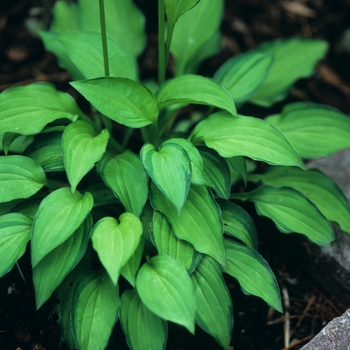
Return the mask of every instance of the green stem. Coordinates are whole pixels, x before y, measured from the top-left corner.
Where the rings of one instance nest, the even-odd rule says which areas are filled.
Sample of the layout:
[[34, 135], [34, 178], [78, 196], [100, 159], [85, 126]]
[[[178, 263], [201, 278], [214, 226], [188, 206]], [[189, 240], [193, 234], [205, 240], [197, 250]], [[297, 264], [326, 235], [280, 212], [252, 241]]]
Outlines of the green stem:
[[158, 81], [159, 85], [162, 84], [165, 80], [166, 63], [165, 40], [165, 11], [164, 0], [158, 0]]
[[105, 13], [104, 4], [104, 0], [99, 0], [100, 23], [101, 31], [102, 46], [103, 54], [104, 66], [105, 76], [108, 77], [109, 75], [109, 65], [108, 50], [107, 39], [106, 26]]

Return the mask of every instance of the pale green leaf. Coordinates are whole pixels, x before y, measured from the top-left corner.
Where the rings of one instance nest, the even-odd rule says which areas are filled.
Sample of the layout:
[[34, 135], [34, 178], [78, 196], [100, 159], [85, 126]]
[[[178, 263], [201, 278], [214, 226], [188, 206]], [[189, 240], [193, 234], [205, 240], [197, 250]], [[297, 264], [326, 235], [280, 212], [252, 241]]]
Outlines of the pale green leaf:
[[140, 151], [140, 157], [143, 165], [151, 179], [172, 204], [176, 207], [177, 212], [180, 213], [187, 197], [190, 185], [191, 173], [191, 167], [189, 158], [186, 151], [178, 144], [169, 142], [161, 145], [157, 152], [152, 144], [145, 144]]
[[192, 141], [196, 144], [204, 141], [208, 148], [212, 148], [218, 152], [222, 157], [230, 158], [236, 156], [244, 156], [249, 157], [255, 160], [263, 161], [275, 165], [286, 165], [305, 167], [297, 152], [281, 132], [263, 120], [257, 118], [244, 116], [233, 116], [225, 112], [219, 112], [211, 115], [199, 123], [194, 129], [191, 135]]
[[280, 312], [282, 312], [281, 298], [279, 288], [275, 276], [267, 262], [263, 259], [261, 255], [253, 249], [231, 240], [227, 239], [225, 242], [227, 253], [228, 262], [227, 267], [224, 271], [237, 279], [244, 293], [254, 295], [261, 298], [270, 306]]
[[72, 192], [74, 192], [81, 179], [92, 169], [95, 164], [103, 155], [106, 149], [109, 138], [109, 132], [105, 129], [99, 134], [97, 135], [92, 125], [84, 121], [79, 120], [69, 125], [65, 130], [62, 136], [62, 147], [64, 164], [69, 182], [71, 186]]
[[92, 244], [98, 255], [101, 262], [106, 269], [113, 283], [116, 285], [118, 281], [121, 269], [134, 253], [140, 241], [142, 233], [142, 225], [140, 220], [134, 215], [130, 213], [124, 213], [119, 217], [119, 221], [111, 217], [105, 217], [99, 220], [94, 226], [92, 232]]
[[[145, 20], [143, 13], [138, 8], [132, 0], [114, 1], [116, 0], [105, 0], [104, 2], [105, 16], [107, 35], [120, 43], [124, 47], [134, 56], [140, 54], [144, 47], [146, 42], [146, 36], [144, 28]], [[81, 11], [80, 14], [81, 23], [84, 30], [91, 30], [100, 33], [100, 22], [98, 1], [94, 0], [80, 0], [79, 3]], [[108, 52], [112, 53], [110, 47]]]
[[19, 134], [27, 135], [39, 133], [46, 125], [58, 119], [65, 118], [75, 121], [82, 113], [71, 96], [67, 93], [57, 91], [53, 85], [45, 83], [35, 83], [25, 86], [17, 86], [3, 91], [0, 95], [0, 135], [9, 132], [13, 132]]
[[79, 228], [65, 241], [46, 255], [33, 269], [33, 279], [35, 291], [36, 307], [39, 308], [47, 301], [54, 291], [61, 283], [65, 277], [69, 274], [82, 258], [88, 246], [89, 236], [92, 225], [92, 219], [90, 215]]
[[256, 207], [258, 214], [268, 217], [273, 220], [280, 231], [286, 233], [292, 233], [294, 232], [306, 235], [310, 240], [319, 245], [326, 246], [330, 244], [334, 239], [334, 234], [331, 226], [327, 220], [310, 200], [300, 192], [288, 187], [284, 187], [278, 188], [264, 185], [251, 192], [242, 194], [234, 194], [230, 197], [245, 200], [252, 200]]
[[185, 268], [175, 259], [166, 255], [157, 255], [144, 264], [139, 271], [136, 281], [136, 288], [141, 299], [148, 309], [165, 320], [171, 321], [186, 327], [192, 333], [194, 333], [195, 323], [194, 325], [195, 313], [195, 298], [191, 280]]
[[339, 150], [350, 147], [350, 120], [349, 116], [344, 114], [337, 110], [324, 105], [316, 104], [312, 103], [298, 102], [285, 106], [281, 114], [266, 117], [266, 121], [281, 131], [288, 139], [295, 148], [302, 158], [315, 158], [329, 155]]
[[198, 104], [207, 105], [223, 109], [233, 114], [236, 114], [236, 109], [231, 96], [228, 91], [215, 81], [211, 79], [197, 75], [183, 75], [169, 80], [162, 84], [157, 91], [156, 96], [159, 103], [159, 107], [160, 109], [173, 104]]
[[154, 95], [143, 85], [134, 81], [124, 78], [105, 77], [103, 78], [72, 82], [71, 85], [77, 90], [99, 111], [111, 119], [121, 124], [134, 128], [139, 128], [156, 122], [158, 114], [158, 103]]
[[217, 263], [209, 257], [204, 256], [197, 268], [191, 276], [192, 282], [194, 286], [196, 299], [196, 322], [201, 328], [214, 337], [224, 350], [229, 348], [233, 323], [233, 314], [231, 297], [226, 285], [219, 267]]
[[294, 38], [289, 39], [281, 39], [262, 44], [254, 50], [256, 51], [274, 54], [274, 60], [267, 78], [257, 91], [253, 95], [250, 99], [251, 102], [263, 106], [268, 107], [275, 103], [284, 99], [287, 95], [292, 86], [298, 79], [310, 76], [314, 71], [317, 62], [324, 57], [328, 48], [328, 42], [314, 39]]
[[118, 286], [114, 286], [106, 273], [102, 271], [97, 272], [93, 271], [79, 280], [74, 291], [72, 306], [72, 314], [74, 334], [77, 343], [78, 349], [90, 350], [103, 349], [106, 347], [113, 328], [118, 318], [118, 310], [120, 306], [119, 290]]
[[167, 220], [165, 216], [158, 212], [155, 212], [152, 224], [152, 228], [151, 237], [153, 242], [157, 249], [159, 255], [168, 255], [173, 257], [181, 263], [190, 274], [192, 268], [196, 253], [192, 245], [186, 241], [177, 239], [172, 230], [171, 226]]
[[261, 181], [265, 184], [277, 187], [281, 187], [286, 186], [291, 187], [304, 194], [310, 201], [314, 203], [323, 215], [330, 221], [337, 223], [343, 231], [350, 233], [350, 208], [347, 199], [338, 186], [328, 177], [317, 169], [313, 169], [305, 171], [294, 167], [274, 167], [269, 169], [269, 171], [264, 174], [253, 174], [249, 176], [249, 180], [254, 181]]
[[167, 322], [150, 311], [142, 302], [135, 288], [132, 290], [126, 290], [123, 294], [121, 299], [120, 318], [122, 327], [125, 334], [127, 342], [130, 348], [134, 350], [161, 350], [165, 349], [168, 331]]
[[0, 202], [8, 202], [17, 199], [30, 197], [39, 191], [46, 183], [46, 177], [42, 168], [33, 160], [27, 157], [19, 155], [11, 155], [9, 156], [0, 156]]
[[151, 189], [151, 202], [154, 208], [162, 212], [167, 217], [171, 224], [175, 235], [179, 239], [187, 241], [193, 245], [196, 251], [212, 256], [215, 259], [222, 265], [226, 265], [226, 254], [223, 239], [223, 227], [220, 210], [211, 193], [203, 186], [191, 185], [187, 199], [179, 216], [176, 209], [156, 187], [153, 183]]
[[[72, 76], [74, 80], [98, 78], [104, 76], [104, 66], [101, 35], [95, 32], [81, 31], [64, 32], [62, 33], [42, 32], [41, 36], [48, 51], [52, 52], [57, 56], [59, 65], [63, 68], [68, 70]], [[122, 77], [137, 80], [137, 75], [136, 62], [132, 56], [127, 52], [125, 48], [112, 38], [108, 37], [107, 41], [109, 52], [109, 58], [110, 76], [115, 77]]]
[[0, 216], [0, 277], [4, 276], [8, 272], [9, 272], [17, 261], [25, 252], [28, 241], [29, 241], [32, 227], [32, 219], [22, 214], [16, 213], [11, 213]]
[[98, 163], [98, 171], [106, 185], [111, 188], [114, 193], [119, 199], [125, 207], [126, 211], [130, 212], [139, 217], [141, 214], [148, 197], [148, 176], [138, 156], [130, 151], [128, 150], [123, 153], [112, 158], [105, 157]]
[[195, 7], [188, 11], [178, 19], [174, 29], [170, 50], [175, 59], [175, 72], [177, 76], [187, 73], [194, 73], [197, 67], [202, 60], [212, 55], [216, 52], [220, 50], [220, 45], [220, 41], [215, 40], [219, 45], [215, 45], [217, 49], [214, 51], [212, 46], [207, 44], [211, 38], [220, 36], [220, 27], [224, 5], [224, 1], [220, 0], [213, 1], [211, 0], [201, 0]]
[[232, 58], [223, 64], [214, 75], [214, 80], [218, 81], [221, 85], [227, 89], [235, 102], [240, 102], [245, 101], [262, 85], [269, 73], [273, 60], [273, 54], [256, 51], [251, 51]]
[[222, 214], [222, 218], [224, 226], [224, 231], [225, 233], [238, 239], [248, 246], [254, 249], [257, 249], [258, 242], [258, 238], [256, 228], [253, 220], [246, 211], [239, 206], [237, 204], [222, 200], [217, 200], [221, 210]]
[[77, 190], [72, 194], [70, 188], [66, 187], [54, 191], [42, 200], [39, 207], [34, 220], [31, 242], [31, 250], [32, 266], [34, 267], [50, 252], [61, 244], [75, 232], [89, 214], [93, 206], [93, 196], [88, 191], [82, 196]]

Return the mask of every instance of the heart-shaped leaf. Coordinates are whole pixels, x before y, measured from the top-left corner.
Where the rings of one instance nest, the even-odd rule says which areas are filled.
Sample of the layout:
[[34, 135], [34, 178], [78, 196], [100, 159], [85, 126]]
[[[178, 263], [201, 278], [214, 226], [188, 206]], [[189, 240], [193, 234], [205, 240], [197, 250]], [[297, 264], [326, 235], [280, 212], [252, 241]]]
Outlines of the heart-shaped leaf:
[[101, 262], [106, 269], [113, 283], [117, 286], [118, 279], [120, 274], [120, 270], [134, 253], [140, 241], [142, 233], [142, 225], [140, 220], [134, 215], [130, 213], [124, 213], [119, 218], [119, 222], [115, 219], [111, 217], [106, 217], [98, 221], [94, 226], [92, 233], [92, 243], [94, 248], [97, 252]]
[[80, 120], [69, 125], [65, 130], [62, 137], [62, 147], [64, 163], [68, 179], [71, 185], [72, 192], [74, 192], [78, 184], [85, 175], [91, 170], [94, 165], [103, 155], [106, 149], [109, 138], [109, 133], [105, 128], [98, 136], [91, 124]]
[[132, 128], [139, 128], [156, 122], [158, 114], [158, 103], [151, 91], [141, 84], [129, 79], [123, 78], [103, 77], [105, 78], [99, 78], [81, 81], [72, 82], [71, 85], [85, 97], [95, 108], [108, 117], [116, 122]]
[[82, 196], [77, 190], [72, 194], [70, 188], [66, 187], [57, 190], [51, 193], [46, 197], [41, 202], [35, 217], [33, 227], [31, 242], [32, 264], [33, 268], [50, 252], [61, 244], [75, 232], [89, 214], [93, 206], [93, 196], [88, 191]]
[[192, 282], [185, 268], [175, 259], [166, 255], [157, 255], [144, 264], [139, 271], [136, 281], [136, 288], [141, 299], [148, 309], [149, 309], [158, 316], [162, 318], [179, 324], [184, 326], [192, 333], [194, 333], [195, 305], [195, 299]]
[[140, 151], [141, 160], [148, 174], [156, 185], [175, 207], [179, 214], [186, 200], [189, 189], [191, 176], [191, 167], [189, 158], [186, 151], [179, 145], [175, 143], [163, 143], [157, 152], [152, 144], [145, 144]]

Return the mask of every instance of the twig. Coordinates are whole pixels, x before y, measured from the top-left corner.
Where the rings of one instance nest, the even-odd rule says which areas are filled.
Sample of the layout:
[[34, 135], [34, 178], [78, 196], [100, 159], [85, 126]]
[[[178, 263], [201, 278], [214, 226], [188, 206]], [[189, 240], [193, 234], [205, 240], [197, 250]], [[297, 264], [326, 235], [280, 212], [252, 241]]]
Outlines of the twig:
[[282, 287], [283, 303], [286, 311], [285, 312], [284, 332], [284, 347], [287, 348], [289, 347], [290, 343], [290, 312], [289, 314], [290, 303], [288, 291], [286, 287]]

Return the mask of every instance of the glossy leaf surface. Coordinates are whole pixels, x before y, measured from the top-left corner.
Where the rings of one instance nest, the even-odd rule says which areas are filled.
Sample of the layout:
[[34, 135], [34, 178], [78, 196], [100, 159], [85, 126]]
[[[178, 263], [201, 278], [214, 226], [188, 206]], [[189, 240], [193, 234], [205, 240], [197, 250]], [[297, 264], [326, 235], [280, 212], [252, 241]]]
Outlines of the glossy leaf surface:
[[223, 157], [246, 156], [256, 160], [263, 161], [275, 165], [292, 165], [305, 168], [299, 156], [293, 147], [282, 133], [264, 121], [258, 118], [243, 116], [232, 116], [225, 112], [219, 112], [211, 115], [196, 125], [192, 133], [192, 142], [197, 143], [204, 141], [207, 146], [214, 149]]
[[233, 314], [231, 297], [224, 280], [220, 269], [217, 263], [212, 259], [210, 257], [204, 256], [197, 268], [191, 276], [192, 282], [194, 286], [196, 299], [196, 323], [204, 330], [213, 336], [222, 347], [224, 349], [228, 349], [230, 343], [233, 324]]
[[107, 346], [109, 338], [115, 323], [118, 318], [118, 310], [120, 306], [119, 290], [118, 286], [114, 286], [106, 273], [93, 271], [79, 280], [74, 291], [72, 306], [73, 310], [72, 314], [74, 334], [79, 349], [90, 350], [103, 349]]
[[84, 121], [79, 120], [66, 127], [62, 137], [62, 144], [63, 158], [67, 176], [71, 186], [72, 192], [74, 192], [81, 179], [92, 169], [94, 165], [103, 155], [106, 149], [109, 138], [109, 132], [105, 129], [97, 136], [93, 126]]
[[256, 104], [267, 107], [278, 101], [283, 100], [287, 95], [292, 86], [298, 79], [308, 77], [314, 72], [316, 64], [319, 60], [323, 58], [328, 48], [327, 42], [315, 39], [295, 38], [284, 40], [277, 40], [260, 45], [256, 50], [260, 52], [270, 53], [274, 55], [274, 60], [267, 78], [257, 91], [253, 95], [249, 100]]
[[120, 200], [125, 207], [126, 211], [130, 212], [139, 217], [148, 198], [148, 176], [138, 156], [129, 150], [128, 150], [123, 153], [112, 158], [103, 158], [98, 165], [98, 171], [106, 185], [111, 188], [114, 193]]
[[134, 215], [130, 213], [123, 213], [118, 220], [111, 217], [106, 217], [98, 221], [95, 225], [92, 232], [92, 244], [98, 255], [101, 262], [106, 269], [112, 281], [115, 285], [117, 284], [121, 269], [130, 258], [135, 251], [140, 241], [142, 233], [142, 225], [140, 220]]
[[160, 109], [172, 104], [198, 104], [207, 105], [223, 109], [233, 114], [236, 114], [236, 109], [231, 96], [222, 86], [212, 79], [196, 75], [182, 75], [169, 80], [160, 86], [156, 94]]
[[32, 227], [32, 219], [22, 214], [16, 213], [11, 213], [0, 216], [0, 277], [4, 276], [8, 272], [9, 272], [17, 261], [24, 253], [29, 240]]
[[262, 258], [260, 254], [251, 248], [238, 243], [232, 240], [226, 239], [225, 243], [227, 250], [228, 263], [227, 267], [224, 271], [237, 279], [244, 293], [254, 295], [261, 298], [270, 306], [282, 313], [282, 306], [279, 288], [275, 277], [267, 262]]
[[17, 86], [3, 91], [0, 95], [0, 135], [8, 132], [12, 132], [25, 135], [35, 134], [40, 132], [47, 124], [61, 118], [66, 118], [75, 121], [78, 117], [82, 113], [71, 96], [69, 94], [57, 91], [53, 85], [45, 83], [34, 83], [26, 86]]
[[157, 120], [158, 112], [158, 104], [156, 99], [152, 93], [144, 86], [132, 80], [120, 78], [107, 77], [81, 81], [72, 82], [71, 85], [77, 90], [99, 111], [111, 119], [121, 124], [134, 128], [139, 128], [153, 123]]
[[27, 157], [19, 155], [11, 155], [9, 156], [0, 156], [0, 202], [8, 202], [17, 199], [30, 197], [40, 190], [46, 184], [46, 177], [42, 168], [33, 160]]
[[343, 231], [350, 233], [350, 208], [346, 198], [338, 186], [327, 176], [318, 170], [314, 169], [304, 171], [298, 168], [290, 167], [274, 167], [264, 174], [255, 174], [249, 176], [250, 180], [257, 181], [261, 181], [265, 184], [277, 187], [281, 187], [286, 186], [291, 187], [304, 194], [310, 201], [314, 203], [323, 215], [330, 221], [336, 222]]
[[57, 190], [51, 193], [46, 197], [41, 202], [34, 220], [31, 242], [32, 263], [33, 268], [50, 252], [57, 247], [72, 235], [82, 223], [91, 211], [93, 204], [93, 196], [87, 191], [83, 196], [77, 191], [72, 194], [70, 188], [66, 187]]
[[191, 280], [185, 268], [175, 259], [166, 255], [157, 255], [144, 264], [139, 271], [136, 281], [136, 288], [143, 303], [154, 313], [165, 320], [168, 320], [184, 326], [192, 333], [194, 333], [195, 306], [195, 298]]
[[350, 147], [350, 120], [348, 116], [335, 109], [323, 105], [301, 102], [303, 103], [293, 103], [286, 106], [280, 114], [267, 117], [266, 121], [280, 130], [289, 140], [295, 148], [302, 158], [314, 158], [326, 156], [344, 148]]
[[281, 232], [290, 233], [294, 232], [306, 235], [310, 240], [319, 245], [326, 246], [334, 239], [334, 233], [329, 223], [313, 203], [309, 200], [301, 193], [291, 188], [285, 187], [278, 188], [270, 186], [264, 185], [249, 193], [231, 195], [231, 198], [247, 200], [252, 200], [255, 204], [258, 214], [271, 218]]
[[140, 158], [148, 174], [156, 185], [167, 198], [176, 208], [177, 212], [180, 213], [186, 200], [190, 185], [191, 173], [191, 167], [189, 158], [186, 151], [178, 144], [174, 143], [166, 143], [161, 145], [157, 152], [152, 144], [145, 144], [140, 151]]
[[33, 269], [33, 279], [35, 291], [37, 309], [41, 307], [49, 298], [55, 290], [69, 273], [78, 263], [82, 258], [86, 251], [89, 239], [90, 232], [92, 225], [92, 218], [88, 217], [80, 227], [65, 241], [46, 255]]
[[154, 207], [162, 212], [167, 217], [171, 224], [177, 238], [187, 241], [192, 244], [197, 251], [211, 256], [218, 261], [221, 265], [226, 265], [226, 254], [223, 242], [223, 227], [219, 208], [212, 195], [204, 186], [191, 185], [187, 199], [179, 216], [175, 208], [157, 188], [153, 185], [151, 188], [151, 202]]
[[217, 200], [221, 210], [222, 214], [222, 218], [224, 226], [224, 232], [240, 240], [245, 244], [253, 249], [257, 249], [258, 242], [258, 238], [256, 228], [253, 220], [245, 210], [236, 204], [234, 203], [222, 200]]
[[223, 64], [214, 75], [214, 79], [227, 89], [235, 102], [245, 101], [262, 85], [269, 73], [270, 68], [273, 62], [273, 54], [256, 51], [252, 51], [234, 57]]
[[127, 342], [130, 348], [134, 350], [158, 350], [165, 349], [168, 330], [167, 326], [167, 322], [153, 313], [144, 305], [135, 289], [131, 290], [126, 290], [123, 294], [121, 300], [120, 318], [123, 330], [126, 336]]

